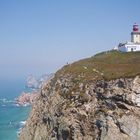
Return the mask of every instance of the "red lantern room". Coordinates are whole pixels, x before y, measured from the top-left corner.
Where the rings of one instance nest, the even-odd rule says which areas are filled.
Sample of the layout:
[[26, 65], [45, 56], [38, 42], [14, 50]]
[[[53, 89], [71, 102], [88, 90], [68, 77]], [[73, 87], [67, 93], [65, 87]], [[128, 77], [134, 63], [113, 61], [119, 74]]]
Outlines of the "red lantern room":
[[133, 32], [138, 32], [139, 30], [139, 28], [137, 24], [135, 23], [133, 26]]

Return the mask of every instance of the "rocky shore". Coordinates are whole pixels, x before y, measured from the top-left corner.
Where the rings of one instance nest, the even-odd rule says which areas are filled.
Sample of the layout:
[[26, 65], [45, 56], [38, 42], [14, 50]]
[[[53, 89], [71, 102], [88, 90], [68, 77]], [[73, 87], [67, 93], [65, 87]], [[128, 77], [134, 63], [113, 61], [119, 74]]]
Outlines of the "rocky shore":
[[33, 104], [38, 96], [39, 96], [39, 91], [37, 91], [33, 92], [29, 93], [31, 92], [24, 92], [17, 98], [15, 100], [18, 105], [24, 106]]
[[52, 73], [50, 74], [45, 74], [38, 78], [37, 78], [32, 75], [28, 76], [26, 82], [26, 88], [31, 90], [29, 91], [31, 92], [27, 92], [23, 91], [20, 96], [15, 99], [15, 102], [19, 105], [23, 106], [32, 105], [35, 101], [38, 96], [39, 96], [40, 90], [43, 84], [47, 83], [49, 80], [53, 78], [54, 74]]

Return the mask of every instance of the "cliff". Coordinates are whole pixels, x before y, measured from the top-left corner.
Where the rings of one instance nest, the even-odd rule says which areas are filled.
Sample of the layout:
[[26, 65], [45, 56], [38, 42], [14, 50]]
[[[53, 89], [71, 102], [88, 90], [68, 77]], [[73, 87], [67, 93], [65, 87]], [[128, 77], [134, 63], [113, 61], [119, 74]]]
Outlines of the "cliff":
[[140, 68], [140, 53], [130, 53], [109, 52], [105, 53], [102, 53], [90, 58], [79, 61], [69, 65], [65, 66], [55, 74], [54, 78], [49, 81], [42, 86], [41, 92], [34, 105], [31, 112], [26, 124], [22, 131], [20, 135], [20, 140], [139, 140], [140, 136]]

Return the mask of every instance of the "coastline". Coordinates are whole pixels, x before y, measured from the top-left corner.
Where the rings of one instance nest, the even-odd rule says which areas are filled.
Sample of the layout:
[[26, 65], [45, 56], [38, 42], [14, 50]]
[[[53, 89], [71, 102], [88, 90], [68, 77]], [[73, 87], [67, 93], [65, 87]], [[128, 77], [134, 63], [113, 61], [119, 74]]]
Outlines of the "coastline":
[[15, 101], [19, 106], [25, 106], [32, 105], [38, 96], [39, 92], [40, 91], [34, 91], [32, 92], [22, 92], [21, 95], [16, 98]]

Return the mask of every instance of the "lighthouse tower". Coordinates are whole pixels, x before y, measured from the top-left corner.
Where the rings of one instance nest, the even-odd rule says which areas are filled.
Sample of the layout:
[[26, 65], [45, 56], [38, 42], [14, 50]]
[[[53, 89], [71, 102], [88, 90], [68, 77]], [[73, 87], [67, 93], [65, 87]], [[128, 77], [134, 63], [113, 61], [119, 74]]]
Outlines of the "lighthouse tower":
[[131, 33], [131, 42], [135, 43], [136, 44], [140, 44], [140, 34], [138, 25], [135, 23], [133, 26], [133, 31]]

